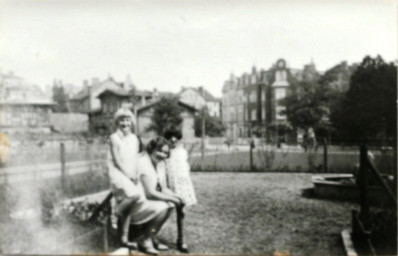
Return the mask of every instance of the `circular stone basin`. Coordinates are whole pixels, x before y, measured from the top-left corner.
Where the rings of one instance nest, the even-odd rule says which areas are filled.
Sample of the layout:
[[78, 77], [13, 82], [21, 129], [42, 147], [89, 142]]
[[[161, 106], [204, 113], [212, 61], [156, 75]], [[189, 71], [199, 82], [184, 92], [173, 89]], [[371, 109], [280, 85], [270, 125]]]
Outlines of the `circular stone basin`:
[[[312, 181], [314, 185], [314, 189], [315, 195], [319, 197], [324, 198], [343, 200], [347, 200], [359, 202], [359, 187], [356, 183], [355, 177], [351, 174], [327, 174], [323, 175], [316, 175], [312, 176]], [[382, 205], [387, 204], [387, 196], [384, 192], [380, 186], [369, 186], [368, 195], [370, 204]]]

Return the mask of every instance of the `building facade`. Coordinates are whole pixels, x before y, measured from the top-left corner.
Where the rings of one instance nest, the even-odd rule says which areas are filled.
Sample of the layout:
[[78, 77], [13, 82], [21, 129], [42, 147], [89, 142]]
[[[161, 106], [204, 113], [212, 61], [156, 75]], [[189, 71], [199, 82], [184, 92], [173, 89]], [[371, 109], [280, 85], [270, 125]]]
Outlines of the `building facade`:
[[41, 89], [36, 85], [31, 84], [27, 82], [22, 78], [17, 76], [10, 72], [9, 74], [4, 74], [0, 73], [0, 132], [6, 134], [29, 135], [46, 134], [51, 132], [50, 115], [52, 111], [51, 109], [54, 104], [51, 99], [46, 97]]
[[183, 87], [179, 95], [180, 101], [192, 106], [197, 109], [202, 109], [205, 105], [210, 116], [220, 118], [221, 114], [221, 100], [215, 97], [209, 92], [201, 86], [196, 88], [192, 87]]
[[[159, 93], [155, 91], [151, 94], [147, 91], [141, 91], [134, 93], [135, 97], [132, 97], [130, 92], [121, 88], [117, 89], [107, 89], [98, 95], [98, 99], [100, 102], [100, 108], [88, 113], [89, 117], [89, 128], [91, 133], [102, 135], [108, 135], [116, 129], [113, 117], [115, 112], [121, 107], [128, 107], [136, 116], [134, 132], [144, 138], [153, 138], [155, 134], [147, 129], [151, 122], [151, 118], [155, 107], [161, 97], [171, 95], [168, 93]], [[183, 120], [181, 128], [184, 139], [190, 139], [194, 138], [194, 120], [196, 109], [189, 105], [180, 101], [177, 103], [181, 106]]]
[[254, 136], [267, 138], [270, 141], [277, 139], [280, 133], [279, 127], [289, 126], [287, 118], [283, 112], [285, 108], [282, 101], [287, 95], [289, 86], [304, 79], [314, 79], [319, 75], [313, 63], [307, 65], [302, 69], [290, 69], [284, 59], [279, 59], [267, 70], [258, 70], [254, 66], [250, 73], [243, 73], [239, 78], [232, 74], [229, 79], [225, 81], [222, 92], [223, 93], [222, 102], [222, 120], [227, 129], [227, 136], [233, 140], [242, 137], [249, 137]]

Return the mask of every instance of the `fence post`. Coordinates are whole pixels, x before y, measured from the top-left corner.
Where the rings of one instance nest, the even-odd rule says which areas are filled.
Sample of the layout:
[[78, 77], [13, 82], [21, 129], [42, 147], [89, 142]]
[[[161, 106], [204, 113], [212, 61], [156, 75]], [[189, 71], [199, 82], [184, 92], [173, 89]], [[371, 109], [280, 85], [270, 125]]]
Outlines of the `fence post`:
[[360, 148], [360, 164], [359, 177], [360, 199], [360, 218], [365, 227], [368, 227], [369, 212], [368, 191], [368, 180], [367, 151], [367, 147], [364, 143]]
[[323, 171], [326, 173], [328, 170], [328, 152], [327, 139], [325, 138], [324, 137], [323, 144], [324, 153], [323, 158]]
[[250, 146], [250, 154], [249, 152], [250, 156], [250, 170], [253, 171], [253, 148], [251, 144]]
[[65, 145], [62, 141], [60, 144], [60, 152], [61, 170], [61, 181], [62, 191], [65, 196], [66, 190], [66, 183], [65, 163]]

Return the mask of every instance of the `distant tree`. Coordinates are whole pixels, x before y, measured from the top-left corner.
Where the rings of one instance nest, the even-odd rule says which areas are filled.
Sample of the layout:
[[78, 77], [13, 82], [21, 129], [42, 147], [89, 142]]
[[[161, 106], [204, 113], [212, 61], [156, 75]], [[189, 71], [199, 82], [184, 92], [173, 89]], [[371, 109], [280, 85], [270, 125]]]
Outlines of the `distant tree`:
[[68, 105], [69, 97], [65, 92], [64, 87], [61, 85], [54, 85], [52, 89], [53, 93], [53, 101], [54, 101], [56, 105], [53, 107], [53, 111], [56, 112], [69, 112], [69, 107]]
[[181, 108], [178, 104], [178, 98], [174, 97], [162, 97], [156, 105], [155, 105], [153, 114], [151, 118], [151, 123], [147, 130], [148, 131], [154, 131], [158, 135], [163, 135], [166, 130], [175, 127], [180, 127], [183, 120], [181, 114]]
[[323, 119], [329, 115], [328, 100], [328, 92], [318, 81], [314, 80], [315, 81], [304, 81], [298, 82], [290, 86], [288, 94], [281, 102], [287, 108], [282, 113], [287, 115], [287, 120], [289, 121], [293, 128], [300, 128], [306, 130], [311, 127], [316, 127], [320, 125]]
[[335, 109], [331, 115], [331, 120], [337, 129], [345, 135], [355, 141], [365, 137], [372, 138], [395, 137], [397, 130], [397, 108], [396, 104], [397, 86], [397, 66], [393, 63], [385, 63], [383, 59], [379, 56], [373, 58], [366, 56], [351, 77], [349, 90], [341, 102], [340, 106]]
[[[210, 116], [208, 112], [206, 111], [204, 112], [205, 124], [205, 134], [211, 137], [213, 137], [222, 136], [225, 131], [225, 127], [222, 123], [222, 122], [219, 118]], [[202, 135], [202, 119], [203, 115], [201, 112], [199, 115], [195, 116], [194, 129], [195, 127], [195, 136], [199, 137], [200, 136]]]

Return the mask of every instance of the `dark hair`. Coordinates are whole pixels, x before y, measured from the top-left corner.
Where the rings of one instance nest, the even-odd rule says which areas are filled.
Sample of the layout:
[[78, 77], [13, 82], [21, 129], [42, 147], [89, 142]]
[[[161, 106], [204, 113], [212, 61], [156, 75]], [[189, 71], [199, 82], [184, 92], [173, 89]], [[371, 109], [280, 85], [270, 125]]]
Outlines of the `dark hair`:
[[182, 137], [182, 134], [180, 130], [174, 129], [169, 129], [171, 130], [167, 130], [164, 134], [164, 136], [167, 140], [171, 140], [172, 137], [176, 137], [179, 141]]
[[164, 145], [169, 145], [167, 140], [165, 138], [161, 137], [157, 137], [151, 140], [150, 140], [146, 147], [146, 151], [148, 154], [152, 154], [155, 150], [158, 151], [160, 151]]

